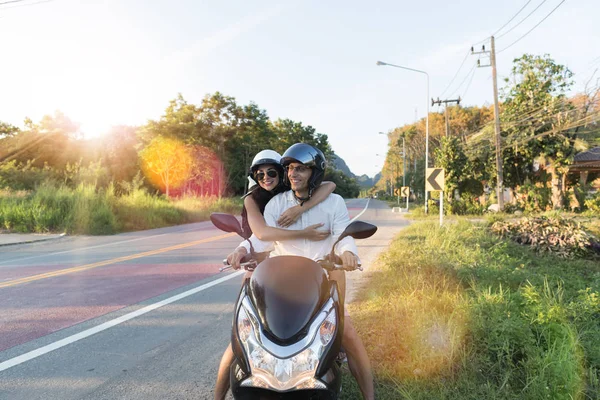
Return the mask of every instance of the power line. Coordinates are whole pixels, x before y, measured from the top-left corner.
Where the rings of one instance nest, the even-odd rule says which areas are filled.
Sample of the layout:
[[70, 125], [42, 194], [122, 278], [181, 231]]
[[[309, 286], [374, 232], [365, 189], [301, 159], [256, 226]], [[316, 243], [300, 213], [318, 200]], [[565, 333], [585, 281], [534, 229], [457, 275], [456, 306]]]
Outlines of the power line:
[[476, 70], [477, 69], [473, 69], [473, 71], [471, 75], [471, 77], [468, 83], [466, 88], [461, 97], [464, 98], [465, 98], [466, 94], [468, 91], [473, 80]]
[[459, 67], [454, 76], [448, 85], [443, 91], [440, 96], [443, 96], [444, 94], [450, 87], [458, 75], [460, 71], [467, 59], [469, 55], [469, 51], [467, 51], [467, 53], [464, 58], [462, 62]]
[[[527, 121], [535, 118], [540, 115], [544, 114], [546, 110], [546, 105], [541, 105], [543, 106], [534, 107], [518, 114], [513, 115], [513, 121], [509, 122], [504, 122], [503, 126], [505, 130], [513, 127], [520, 126]], [[571, 102], [572, 99], [566, 98], [568, 97], [564, 97], [557, 100], [555, 106], [560, 107]], [[600, 86], [597, 81], [595, 86], [590, 87], [588, 90], [589, 93], [600, 90]], [[494, 121], [490, 121], [482, 126], [480, 130], [485, 128], [486, 126], [490, 126]], [[579, 108], [575, 108], [572, 110], [576, 111], [584, 108], [581, 106]]]
[[[596, 111], [588, 114], [584, 117], [558, 128], [551, 129], [532, 136], [528, 136], [520, 140], [515, 140], [509, 141], [507, 140], [504, 146], [502, 146], [501, 150], [521, 145], [548, 135], [559, 134], [567, 130], [584, 126], [591, 122], [597, 122], [596, 118], [600, 116], [600, 112]], [[472, 154], [485, 148], [490, 146], [488, 143], [482, 141], [479, 143], [464, 150]], [[578, 135], [595, 133], [600, 130], [592, 130], [588, 132], [579, 132]], [[492, 137], [485, 140], [491, 141]]]
[[[42, 0], [30, 3], [26, 3], [17, 5], [12, 5], [14, 6], [0, 8], [0, 10], [7, 10], [15, 8], [25, 7], [34, 5], [39, 4], [46, 3], [54, 1], [55, 0]], [[20, 3], [26, 1], [24, 0], [11, 0], [13, 1], [9, 1], [2, 3], [0, 3], [0, 7], [3, 4], [16, 3]]]
[[542, 23], [551, 15], [552, 15], [554, 11], [560, 7], [566, 0], [563, 0], [549, 13], [539, 22], [532, 28], [519, 38], [508, 46], [497, 52], [499, 53], [509, 48], [518, 42], [525, 37]]
[[522, 140], [508, 143], [502, 148], [503, 150], [510, 147], [517, 146], [548, 135], [554, 134], [558, 134], [566, 130], [575, 128], [586, 125], [587, 122], [591, 122], [596, 117], [600, 115], [600, 112], [593, 112], [582, 118], [567, 125], [563, 127], [552, 129], [533, 136], [528, 137]]
[[[518, 114], [513, 115], [514, 120], [510, 122], [504, 122], [502, 126], [506, 129], [521, 125], [521, 124], [538, 116], [543, 114], [546, 109], [546, 105], [541, 105], [543, 106], [534, 107]], [[555, 106], [559, 107], [569, 103], [571, 99], [564, 97], [557, 100], [557, 104]], [[600, 88], [598, 84], [587, 89], [591, 92]], [[493, 120], [484, 125], [481, 129], [493, 123]]]
[[0, 6], [3, 5], [8, 4], [17, 3], [25, 1], [26, 0], [7, 0], [9, 1], [0, 2]]
[[[549, 134], [556, 133], [584, 125], [590, 122], [599, 122], [599, 119], [594, 119], [600, 116], [600, 111], [589, 112], [589, 105], [583, 105], [566, 111], [567, 114], [576, 114], [585, 111], [586, 116], [574, 121], [569, 122], [567, 125], [559, 129], [554, 129], [525, 139], [519, 142], [513, 142], [507, 143], [501, 148], [503, 149], [523, 143]], [[522, 123], [535, 117], [544, 112], [545, 108], [542, 106], [516, 116], [519, 118], [524, 117], [526, 118], [503, 124], [503, 131], [519, 126], [523, 126]], [[481, 142], [471, 146], [466, 150], [474, 152], [490, 145], [485, 142]], [[471, 140], [482, 135], [482, 130], [492, 125], [494, 121], [490, 121], [482, 126], [477, 133], [471, 136]], [[547, 118], [555, 118], [566, 112], [564, 111], [558, 111], [558, 113], [546, 115]], [[560, 106], [570, 102], [570, 99], [564, 98], [556, 105]], [[492, 138], [488, 138], [485, 140], [492, 140]], [[598, 86], [594, 87], [597, 91]]]
[[[469, 55], [468, 51], [463, 60], [451, 81], [441, 94], [442, 97], [451, 86], [454, 81], [457, 77], [466, 60]], [[495, 36], [499, 32], [517, 17], [521, 12], [532, 0], [528, 0], [524, 6], [508, 21], [494, 33], [490, 36]], [[472, 47], [485, 42], [489, 40], [489, 38], [486, 38], [474, 44]], [[533, 12], [543, 4], [547, 0], [543, 0], [542, 2]], [[515, 27], [525, 20], [531, 13], [520, 22]], [[513, 27], [511, 30], [515, 28]]]
[[462, 86], [470, 75], [475, 69], [477, 66], [476, 62], [472, 67], [471, 70], [469, 70], [467, 74], [463, 80], [459, 85], [449, 97], [452, 97]]
[[528, 0], [524, 6], [507, 22], [495, 32], [490, 36], [495, 36], [505, 27], [518, 16], [518, 15], [531, 1], [532, 0]]
[[515, 25], [510, 29], [504, 33], [498, 36], [497, 39], [498, 39], [504, 36], [513, 30], [526, 20], [542, 6], [547, 0], [543, 0], [539, 5], [524, 18]]
[[486, 38], [478, 42], [473, 44], [472, 47], [474, 47], [480, 44], [488, 42], [490, 39], [491, 38], [487, 37]]

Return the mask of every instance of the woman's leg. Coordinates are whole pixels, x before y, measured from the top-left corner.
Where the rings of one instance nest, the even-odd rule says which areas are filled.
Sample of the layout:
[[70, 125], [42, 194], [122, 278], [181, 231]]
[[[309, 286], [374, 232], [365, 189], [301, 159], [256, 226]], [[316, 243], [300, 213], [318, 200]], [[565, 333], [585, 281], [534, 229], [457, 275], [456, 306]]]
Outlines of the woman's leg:
[[223, 355], [219, 366], [217, 378], [215, 386], [214, 396], [215, 400], [224, 400], [227, 392], [230, 386], [230, 367], [234, 360], [234, 356], [231, 344], [229, 344]]
[[[214, 394], [215, 394], [215, 400], [224, 400], [227, 392], [230, 386], [230, 367], [234, 360], [234, 355], [232, 349], [231, 343], [230, 343], [224, 353], [221, 360], [218, 371]], [[242, 282], [242, 287], [246, 280], [250, 279], [252, 273], [251, 271], [247, 271]]]
[[336, 270], [334, 271], [329, 271], [328, 275], [330, 280], [336, 281], [338, 287], [338, 291], [340, 298], [340, 304], [343, 305], [345, 304], [345, 297], [346, 281], [345, 270]]

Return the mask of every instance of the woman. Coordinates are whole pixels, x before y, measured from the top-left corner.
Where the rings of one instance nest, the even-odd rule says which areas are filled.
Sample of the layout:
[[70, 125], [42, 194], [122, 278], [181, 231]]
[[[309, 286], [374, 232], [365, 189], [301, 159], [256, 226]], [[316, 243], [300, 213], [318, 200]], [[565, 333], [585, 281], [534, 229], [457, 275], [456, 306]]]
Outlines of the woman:
[[[244, 207], [242, 211], [242, 226], [248, 238], [252, 233], [259, 239], [266, 241], [298, 239], [323, 240], [328, 236], [329, 232], [317, 230], [322, 224], [316, 224], [300, 230], [281, 229], [267, 226], [263, 216], [265, 207], [269, 200], [277, 194], [290, 189], [284, 183], [283, 175], [284, 171], [280, 163], [281, 157], [278, 153], [272, 150], [263, 150], [254, 157], [250, 170], [249, 180], [250, 186], [247, 193], [244, 197]], [[301, 205], [294, 206], [284, 212], [277, 221], [279, 226], [286, 228], [295, 222], [303, 212], [313, 207], [324, 200], [335, 190], [336, 186], [333, 182], [325, 182], [316, 190], [313, 197]]]
[[[248, 191], [244, 197], [244, 206], [242, 212], [242, 227], [247, 238], [253, 233], [258, 239], [266, 241], [297, 239], [322, 240], [329, 236], [330, 232], [317, 230], [324, 224], [315, 224], [301, 230], [284, 229], [267, 226], [263, 214], [266, 205], [273, 196], [290, 189], [284, 183], [283, 175], [284, 171], [280, 163], [281, 157], [278, 153], [272, 150], [263, 150], [254, 157], [250, 170], [249, 179], [250, 185]], [[278, 225], [284, 228], [291, 225], [306, 211], [324, 200], [335, 190], [336, 186], [333, 182], [323, 182], [315, 191], [314, 195], [307, 201], [299, 205], [294, 206], [284, 212], [277, 221]], [[217, 379], [215, 386], [215, 399], [224, 399], [229, 386], [229, 369], [234, 357], [230, 343], [220, 362]], [[250, 276], [251, 272], [247, 272], [246, 279]]]

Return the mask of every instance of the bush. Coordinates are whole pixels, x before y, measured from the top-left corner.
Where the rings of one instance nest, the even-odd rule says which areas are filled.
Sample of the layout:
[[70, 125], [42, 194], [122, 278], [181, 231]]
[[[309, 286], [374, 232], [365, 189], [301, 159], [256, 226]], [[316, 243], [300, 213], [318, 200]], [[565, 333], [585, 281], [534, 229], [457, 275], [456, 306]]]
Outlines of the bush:
[[[499, 239], [480, 226], [463, 221], [439, 227], [434, 223], [416, 223], [406, 228], [395, 238], [388, 251], [381, 258], [368, 288], [349, 307], [359, 333], [370, 338], [365, 344], [372, 361], [376, 383], [376, 398], [393, 399], [600, 399], [600, 267], [595, 260], [574, 260], [558, 259], [552, 254], [538, 255], [527, 248]], [[360, 398], [357, 390], [346, 398]]]
[[525, 184], [518, 188], [517, 193], [519, 199], [517, 203], [520, 209], [529, 212], [534, 212], [545, 211], [551, 204], [551, 197], [552, 195], [551, 188], [546, 187], [544, 183], [539, 183], [535, 184]]
[[457, 215], [483, 215], [486, 210], [485, 206], [480, 204], [477, 197], [467, 194], [462, 194], [460, 200], [453, 200], [450, 205], [450, 213]]
[[129, 187], [127, 193], [121, 196], [116, 196], [114, 187], [111, 183], [106, 189], [96, 189], [95, 185], [81, 184], [74, 189], [62, 185], [56, 186], [49, 183], [40, 186], [37, 190], [29, 192], [20, 192], [0, 191], [0, 227], [13, 232], [66, 232], [80, 234], [111, 234], [123, 231], [150, 229], [184, 223], [197, 222], [207, 220], [211, 212], [218, 211], [236, 214], [240, 212], [242, 204], [240, 199], [208, 197], [187, 197], [175, 200], [150, 195], [143, 188]]
[[551, 252], [561, 257], [569, 258], [588, 254], [593, 241], [591, 236], [582, 229], [580, 223], [576, 222], [572, 220], [559, 217], [543, 217], [536, 218], [524, 218], [516, 222], [495, 222], [490, 229], [495, 233], [503, 237], [507, 237], [521, 244], [532, 246], [537, 252]]
[[518, 204], [520, 203], [505, 203], [504, 206], [503, 212], [509, 214], [513, 214], [517, 212], [521, 212], [524, 211], [521, 205]]
[[0, 165], [0, 188], [6, 188], [17, 191], [22, 190], [34, 190], [38, 185], [52, 181], [57, 182], [59, 178], [49, 167], [37, 168], [33, 164], [36, 160], [31, 160], [24, 164], [17, 163], [17, 160], [13, 160]]
[[592, 211], [596, 212], [600, 212], [600, 191], [598, 191], [591, 199], [587, 199], [584, 203], [587, 208]]

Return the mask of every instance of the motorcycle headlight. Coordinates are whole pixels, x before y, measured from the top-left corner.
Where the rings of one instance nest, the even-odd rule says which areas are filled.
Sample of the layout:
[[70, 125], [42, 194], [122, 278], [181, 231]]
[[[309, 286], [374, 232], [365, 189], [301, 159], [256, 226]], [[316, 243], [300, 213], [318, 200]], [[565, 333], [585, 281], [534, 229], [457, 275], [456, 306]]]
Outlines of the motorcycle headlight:
[[325, 388], [323, 384], [314, 377], [322, 354], [335, 335], [336, 325], [336, 310], [332, 309], [320, 326], [310, 344], [298, 354], [287, 358], [279, 358], [266, 350], [259, 342], [260, 335], [254, 329], [261, 329], [255, 325], [242, 305], [238, 315], [238, 333], [250, 364], [252, 379], [247, 380], [242, 386], [264, 387], [264, 384], [281, 391], [297, 388]]
[[323, 346], [327, 346], [331, 341], [335, 335], [336, 325], [336, 312], [334, 308], [328, 315], [321, 325], [319, 329], [319, 335], [321, 342]]
[[252, 323], [248, 314], [244, 307], [242, 306], [239, 311], [237, 321], [238, 337], [242, 342], [246, 342], [253, 330], [252, 327]]
[[293, 388], [313, 378], [319, 362], [319, 356], [314, 348], [310, 347], [298, 354], [290, 358], [282, 359], [275, 357], [260, 347], [255, 347], [249, 358], [253, 376], [268, 383], [272, 387], [279, 390], [285, 390]]

